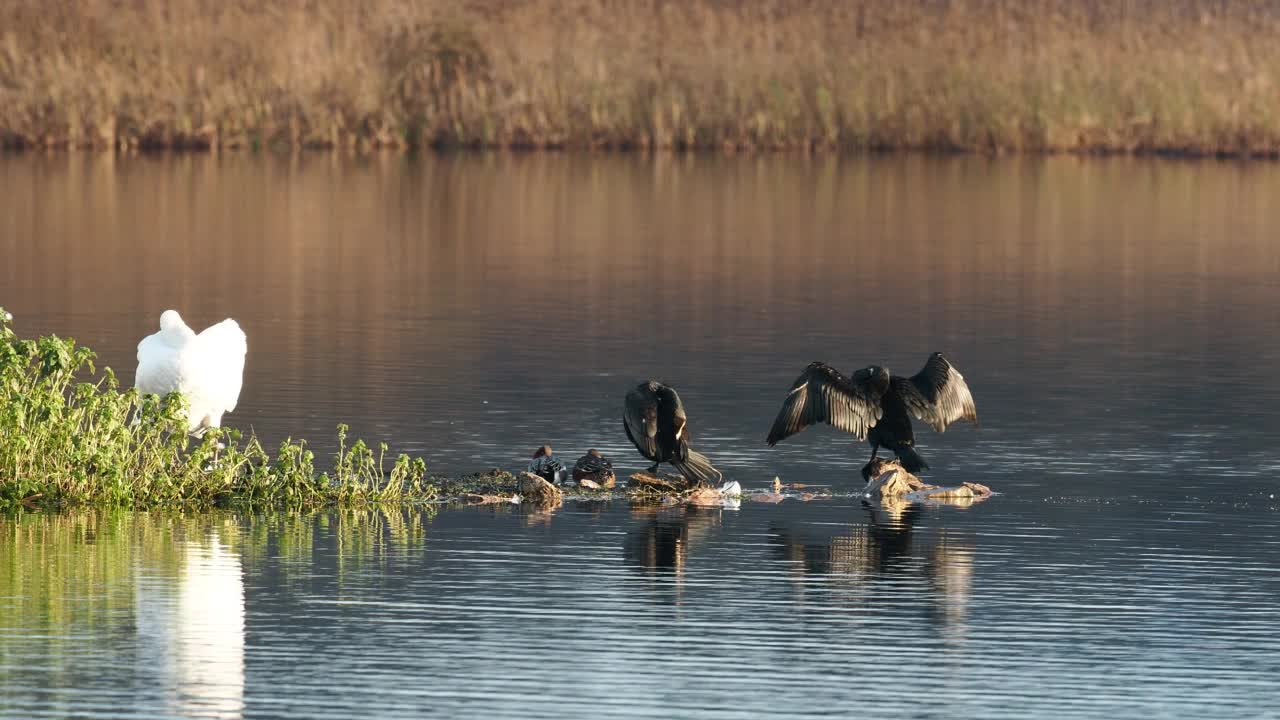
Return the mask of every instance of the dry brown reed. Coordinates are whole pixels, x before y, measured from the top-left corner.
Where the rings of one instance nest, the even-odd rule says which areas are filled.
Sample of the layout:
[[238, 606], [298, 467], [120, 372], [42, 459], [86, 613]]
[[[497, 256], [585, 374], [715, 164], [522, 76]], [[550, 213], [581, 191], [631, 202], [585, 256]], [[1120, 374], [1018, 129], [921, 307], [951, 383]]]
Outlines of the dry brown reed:
[[696, 148], [902, 148], [1263, 155], [1280, 154], [1280, 6], [1261, 0], [783, 0], [748, 2], [713, 0], [282, 0], [11, 0], [0, 4], [0, 144], [11, 146], [109, 147], [410, 146]]

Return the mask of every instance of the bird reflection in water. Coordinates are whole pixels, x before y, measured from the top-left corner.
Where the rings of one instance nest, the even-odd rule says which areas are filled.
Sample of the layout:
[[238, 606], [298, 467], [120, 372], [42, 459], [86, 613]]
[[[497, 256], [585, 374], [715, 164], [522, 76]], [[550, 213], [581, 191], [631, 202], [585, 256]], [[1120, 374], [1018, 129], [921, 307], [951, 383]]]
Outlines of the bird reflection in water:
[[[929, 589], [930, 602], [923, 610], [926, 617], [944, 627], [949, 635], [964, 634], [970, 605], [975, 548], [972, 537], [939, 528], [921, 528], [922, 521], [935, 513], [948, 511], [934, 503], [927, 505], [888, 497], [880, 502], [862, 504], [868, 522], [850, 527], [844, 525], [836, 535], [824, 529], [833, 526], [806, 524], [798, 527], [779, 520], [770, 524], [775, 556], [792, 562], [797, 590], [804, 594], [813, 591], [855, 592], [845, 597], [850, 604], [860, 606], [875, 605], [870, 595], [881, 591], [894, 592], [905, 582], [917, 581]], [[836, 585], [811, 585], [805, 581], [816, 575], [829, 575], [844, 581]]]
[[182, 545], [177, 577], [154, 571], [140, 573], [135, 590], [138, 644], [152, 660], [151, 670], [168, 693], [171, 712], [177, 716], [235, 719], [243, 717], [245, 673], [245, 603], [239, 552], [223, 544], [214, 532], [205, 538], [193, 538]]
[[724, 509], [681, 505], [636, 504], [631, 507], [632, 528], [628, 531], [624, 543], [624, 554], [629, 564], [649, 579], [655, 596], [662, 601], [678, 605], [682, 599], [687, 563], [690, 553], [722, 524]]

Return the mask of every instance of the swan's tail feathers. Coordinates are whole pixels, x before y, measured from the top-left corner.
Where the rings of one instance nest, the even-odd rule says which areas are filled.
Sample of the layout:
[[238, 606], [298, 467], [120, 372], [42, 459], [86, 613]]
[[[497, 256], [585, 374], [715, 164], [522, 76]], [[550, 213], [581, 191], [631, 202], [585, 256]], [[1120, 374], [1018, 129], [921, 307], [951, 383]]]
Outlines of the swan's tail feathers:
[[197, 336], [206, 348], [212, 349], [228, 357], [238, 356], [242, 359], [247, 350], [247, 341], [246, 336], [236, 321], [232, 319], [226, 319], [205, 329]]
[[929, 470], [929, 466], [926, 462], [911, 445], [900, 443], [893, 449], [904, 469], [912, 473], [918, 473], [924, 471]]
[[713, 466], [705, 455], [689, 449], [685, 461], [672, 460], [672, 464], [685, 478], [694, 483], [708, 483], [718, 485], [723, 479], [723, 475]]

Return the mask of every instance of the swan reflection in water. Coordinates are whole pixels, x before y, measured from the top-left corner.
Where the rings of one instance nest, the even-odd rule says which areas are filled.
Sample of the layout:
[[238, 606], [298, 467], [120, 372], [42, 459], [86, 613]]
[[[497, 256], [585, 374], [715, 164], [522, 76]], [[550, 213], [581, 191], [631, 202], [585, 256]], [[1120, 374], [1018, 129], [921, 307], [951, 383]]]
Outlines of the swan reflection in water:
[[157, 674], [160, 686], [165, 688], [171, 713], [176, 716], [240, 719], [244, 711], [244, 684], [245, 606], [241, 565], [238, 553], [220, 542], [212, 531], [205, 540], [191, 539], [179, 552], [177, 578], [145, 567], [139, 568], [135, 588], [138, 645], [147, 665]]
[[[876, 604], [867, 593], [902, 591], [902, 581], [917, 581], [929, 590], [930, 604], [924, 609], [928, 619], [938, 622], [951, 634], [963, 635], [967, 625], [971, 598], [975, 548], [972, 534], [963, 534], [937, 527], [921, 528], [923, 519], [951, 511], [934, 503], [924, 505], [903, 500], [887, 498], [877, 503], [863, 503], [863, 513], [867, 522], [853, 525], [831, 524], [791, 524], [782, 519], [770, 523], [770, 538], [775, 557], [792, 562], [797, 591], [801, 593], [838, 588], [837, 592], [852, 592], [847, 597], [851, 604], [863, 606]], [[813, 587], [805, 581], [813, 575], [828, 575], [844, 581], [835, 586], [824, 584]], [[946, 503], [967, 506], [970, 502]]]

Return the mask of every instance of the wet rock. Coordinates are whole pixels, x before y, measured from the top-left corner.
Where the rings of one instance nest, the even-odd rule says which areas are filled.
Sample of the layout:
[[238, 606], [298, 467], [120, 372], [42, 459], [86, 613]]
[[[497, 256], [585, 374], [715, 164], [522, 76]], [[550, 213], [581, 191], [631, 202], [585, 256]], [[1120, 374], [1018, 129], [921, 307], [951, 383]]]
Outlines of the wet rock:
[[728, 481], [717, 487], [713, 487], [702, 485], [697, 486], [685, 496], [686, 502], [693, 505], [708, 507], [714, 506], [723, 507], [737, 507], [741, 500], [742, 490], [740, 484], [735, 481]]
[[913, 494], [923, 499], [967, 499], [987, 497], [992, 494], [989, 488], [983, 484], [965, 482], [959, 486], [945, 487], [929, 487]]
[[524, 502], [540, 504], [559, 504], [563, 498], [563, 492], [544, 478], [529, 472], [523, 472], [518, 477], [518, 492]]
[[686, 498], [686, 502], [693, 505], [706, 506], [719, 506], [722, 502], [723, 496], [718, 489], [703, 486], [693, 490]]
[[874, 499], [878, 499], [882, 497], [898, 497], [930, 487], [916, 476], [903, 468], [895, 462], [886, 462], [878, 460], [869, 465], [871, 476], [863, 492], [864, 496]]
[[971, 489], [974, 493], [975, 497], [985, 497], [993, 494], [993, 491], [986, 485], [978, 483], [964, 482], [963, 485]]
[[937, 486], [929, 484], [907, 471], [895, 461], [886, 461], [877, 459], [872, 461], [864, 470], [864, 474], [870, 474], [870, 478], [863, 492], [864, 496], [871, 499], [902, 498], [913, 500], [959, 500], [983, 498], [990, 496], [992, 492], [987, 486], [976, 483], [965, 482], [958, 486]]

